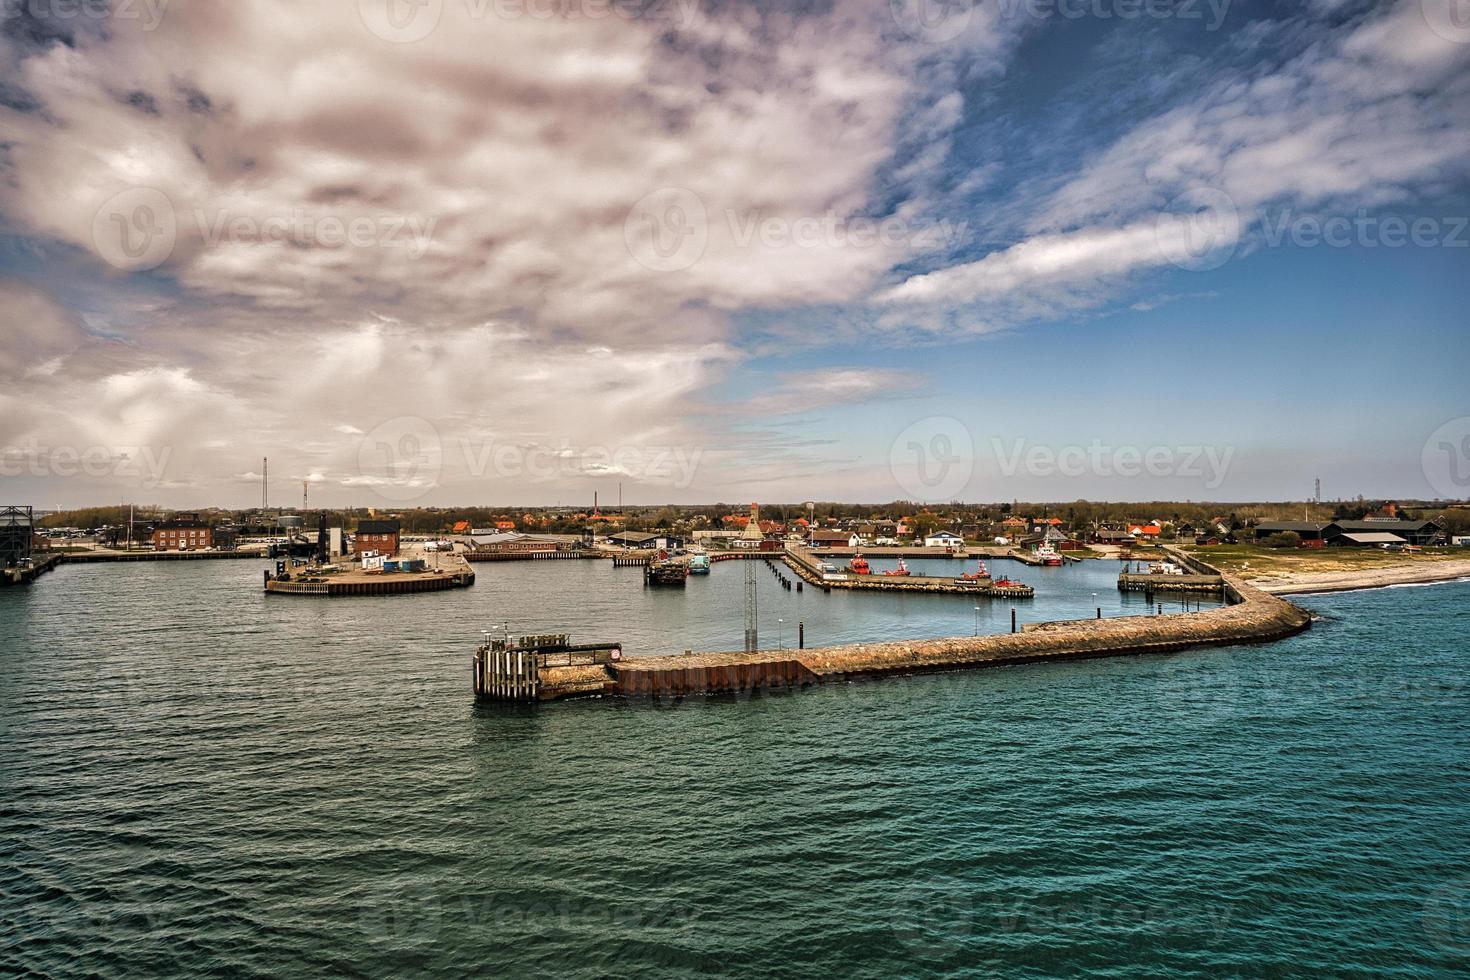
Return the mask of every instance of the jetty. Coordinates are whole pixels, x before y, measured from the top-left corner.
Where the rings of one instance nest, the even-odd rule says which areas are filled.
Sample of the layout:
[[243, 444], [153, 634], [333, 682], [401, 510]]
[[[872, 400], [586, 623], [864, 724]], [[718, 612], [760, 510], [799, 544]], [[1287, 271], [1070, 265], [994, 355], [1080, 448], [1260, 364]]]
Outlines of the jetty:
[[806, 583], [825, 589], [837, 588], [845, 589], [975, 595], [1008, 598], [1032, 598], [1035, 590], [1030, 586], [1018, 583], [999, 584], [991, 577], [967, 579], [961, 576], [930, 576], [918, 575], [894, 576], [879, 574], [856, 574], [846, 570], [829, 571], [823, 568], [823, 563], [815, 552], [801, 545], [790, 545], [782, 555], [785, 562]]
[[1150, 595], [1157, 592], [1206, 594], [1217, 595], [1224, 589], [1224, 580], [1219, 571], [1190, 556], [1177, 552], [1170, 552], [1171, 562], [1151, 564], [1149, 572], [1135, 572], [1126, 567], [1119, 575], [1118, 590], [1125, 592], [1143, 592]]
[[1220, 574], [1226, 605], [1194, 613], [1075, 620], [1029, 624], [1010, 634], [953, 637], [933, 640], [851, 644], [829, 647], [626, 658], [621, 655], [589, 656], [565, 666], [534, 657], [516, 661], [517, 669], [536, 669], [534, 684], [524, 683], [512, 694], [487, 692], [482, 666], [476, 668], [475, 694], [495, 700], [545, 701], [578, 696], [657, 697], [781, 690], [858, 679], [1103, 657], [1179, 651], [1191, 648], [1270, 642], [1309, 629], [1310, 615], [1287, 601], [1264, 592], [1229, 574]]

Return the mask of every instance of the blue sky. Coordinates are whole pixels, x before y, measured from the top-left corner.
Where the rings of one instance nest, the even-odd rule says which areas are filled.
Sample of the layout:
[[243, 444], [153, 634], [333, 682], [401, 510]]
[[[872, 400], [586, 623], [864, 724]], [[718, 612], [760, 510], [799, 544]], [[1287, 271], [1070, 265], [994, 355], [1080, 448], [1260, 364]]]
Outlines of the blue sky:
[[156, 3], [99, 18], [6, 8], [0, 60], [0, 331], [0, 487], [45, 506], [131, 500], [186, 506], [258, 502], [261, 457], [270, 456], [274, 500], [366, 505], [580, 502], [595, 490], [638, 502], [758, 499], [1302, 499], [1320, 476], [1325, 497], [1464, 497], [1470, 442], [1465, 315], [1470, 284], [1470, 34], [1449, 1], [1148, 4], [1120, 0], [736, 6], [651, 2], [610, 13], [590, 0], [528, 8], [453, 0], [368, 0], [318, 12], [268, 3], [215, 12]]

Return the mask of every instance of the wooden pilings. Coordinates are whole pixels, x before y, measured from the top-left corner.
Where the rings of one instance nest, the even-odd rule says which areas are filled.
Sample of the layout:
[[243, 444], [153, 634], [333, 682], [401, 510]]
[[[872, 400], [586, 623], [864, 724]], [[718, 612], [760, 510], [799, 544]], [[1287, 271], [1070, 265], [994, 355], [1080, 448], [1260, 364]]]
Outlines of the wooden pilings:
[[460, 555], [467, 560], [473, 562], [552, 560], [601, 559], [606, 556], [590, 550], [501, 551], [481, 551], [469, 550]]
[[475, 658], [476, 681], [474, 689], [476, 696], [505, 701], [537, 701], [540, 696], [540, 665], [536, 651], [508, 646], [502, 641], [495, 641], [478, 649]]
[[1139, 591], [1147, 593], [1160, 592], [1177, 592], [1211, 594], [1219, 594], [1223, 588], [1223, 578], [1218, 575], [1196, 574], [1167, 574], [1133, 573], [1125, 571], [1119, 575], [1118, 586], [1119, 591]]

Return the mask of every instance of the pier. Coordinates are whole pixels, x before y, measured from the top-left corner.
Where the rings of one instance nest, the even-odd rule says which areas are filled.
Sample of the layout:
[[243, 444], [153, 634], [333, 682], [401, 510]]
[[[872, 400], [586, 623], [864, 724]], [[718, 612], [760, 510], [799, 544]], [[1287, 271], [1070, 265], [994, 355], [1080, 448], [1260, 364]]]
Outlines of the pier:
[[[579, 696], [657, 697], [781, 690], [859, 679], [1102, 657], [1178, 651], [1191, 648], [1269, 642], [1309, 629], [1311, 616], [1293, 604], [1257, 589], [1232, 576], [1221, 574], [1222, 588], [1228, 605], [1191, 614], [1137, 616], [1028, 624], [1018, 633], [927, 640], [855, 644], [807, 649], [672, 655], [646, 658], [623, 658], [620, 652], [554, 663], [546, 658], [531, 658], [535, 682], [522, 678], [502, 700], [544, 701]], [[475, 694], [485, 696], [482, 660], [477, 660]], [[501, 672], [508, 678], [524, 668], [502, 660]]]
[[859, 589], [950, 594], [979, 595], [1006, 598], [1032, 598], [1035, 590], [1030, 586], [1022, 584], [997, 585], [993, 578], [965, 579], [959, 576], [951, 577], [913, 575], [905, 576], [891, 576], [879, 574], [858, 575], [848, 571], [824, 572], [816, 552], [802, 546], [792, 545], [783, 554], [784, 561], [799, 577], [809, 584], [823, 588]]
[[1220, 575], [1140, 573], [1122, 572], [1119, 577], [1118, 585], [1119, 591], [1152, 593], [1157, 592], [1172, 592], [1217, 594], [1223, 589], [1223, 581]]
[[55, 568], [60, 562], [62, 555], [52, 555], [32, 559], [20, 565], [0, 570], [0, 586], [19, 585], [29, 584], [39, 577]]
[[489, 640], [476, 649], [472, 662], [473, 689], [477, 698], [500, 701], [536, 701], [542, 699], [542, 678], [545, 674], [556, 682], [555, 697], [603, 693], [607, 675], [606, 670], [621, 659], [621, 643], [572, 644], [566, 633]]

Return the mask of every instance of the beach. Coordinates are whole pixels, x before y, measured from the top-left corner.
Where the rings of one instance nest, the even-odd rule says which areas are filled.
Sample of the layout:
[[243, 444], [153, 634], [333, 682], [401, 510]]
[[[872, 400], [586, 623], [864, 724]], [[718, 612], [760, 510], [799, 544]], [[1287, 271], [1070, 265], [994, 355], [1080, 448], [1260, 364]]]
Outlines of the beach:
[[1389, 567], [1356, 569], [1348, 571], [1317, 571], [1277, 572], [1249, 579], [1251, 584], [1262, 591], [1277, 595], [1304, 594], [1380, 588], [1395, 585], [1435, 583], [1470, 578], [1470, 559], [1429, 561], [1415, 561]]

